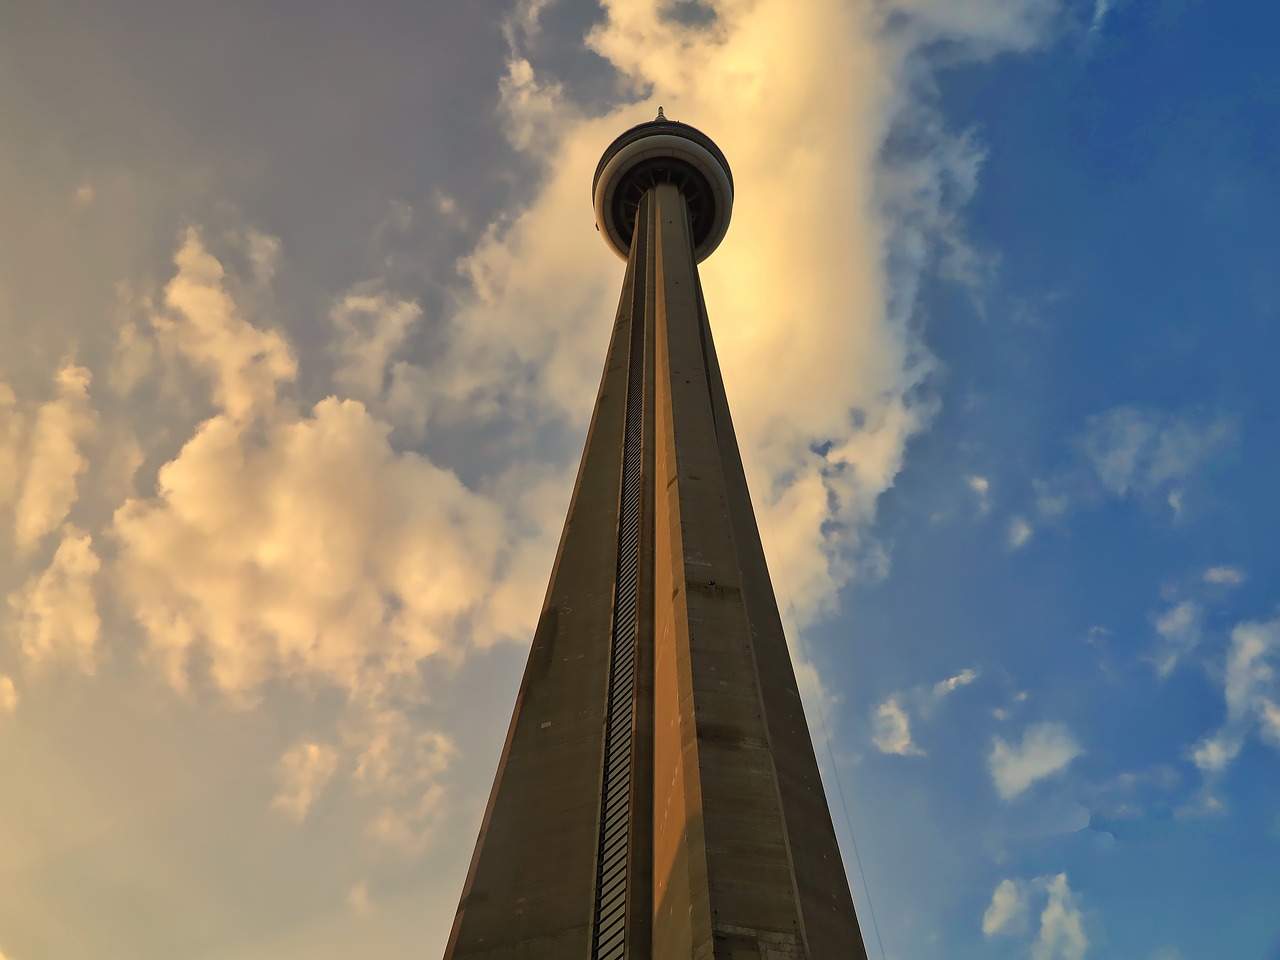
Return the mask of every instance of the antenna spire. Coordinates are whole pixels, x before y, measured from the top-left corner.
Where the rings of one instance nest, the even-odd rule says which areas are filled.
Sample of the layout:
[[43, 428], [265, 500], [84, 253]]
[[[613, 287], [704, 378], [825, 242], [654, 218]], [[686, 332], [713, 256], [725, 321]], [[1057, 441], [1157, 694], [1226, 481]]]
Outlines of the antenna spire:
[[663, 107], [659, 105], [657, 117], [654, 119], [657, 121], [666, 121], [667, 119], [665, 116]]

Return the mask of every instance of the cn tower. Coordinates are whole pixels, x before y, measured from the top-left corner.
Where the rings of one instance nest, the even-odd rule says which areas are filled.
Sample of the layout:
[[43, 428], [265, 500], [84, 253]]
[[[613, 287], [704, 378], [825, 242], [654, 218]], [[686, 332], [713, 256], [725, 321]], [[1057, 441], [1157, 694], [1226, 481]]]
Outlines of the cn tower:
[[628, 265], [582, 460], [546, 596], [445, 955], [459, 960], [867, 960], [756, 524], [696, 268], [724, 239], [733, 210], [734, 186], [728, 162], [713, 141], [692, 126], [667, 120], [660, 109], [657, 119], [626, 130], [604, 151], [592, 183], [596, 225], [606, 244]]

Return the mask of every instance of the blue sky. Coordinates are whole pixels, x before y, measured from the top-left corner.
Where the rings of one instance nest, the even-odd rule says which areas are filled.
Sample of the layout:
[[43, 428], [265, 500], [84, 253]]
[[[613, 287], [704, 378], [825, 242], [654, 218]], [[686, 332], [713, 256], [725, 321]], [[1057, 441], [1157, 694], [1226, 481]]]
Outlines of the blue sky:
[[738, 197], [728, 239], [702, 271], [731, 403], [870, 955], [888, 960], [1277, 960], [1280, 956], [1280, 590], [1275, 512], [1280, 292], [1280, 80], [1272, 61], [1277, 17], [1257, 5], [1029, 0], [733, 0], [673, 5], [637, 0], [445, 4], [221, 4], [216, 11], [116, 3], [16, 4], [0, 22], [0, 595], [0, 960], [226, 960], [439, 955], [448, 932], [568, 498], [622, 271], [591, 229], [589, 174], [612, 135], [664, 107], [717, 139], [733, 166]]

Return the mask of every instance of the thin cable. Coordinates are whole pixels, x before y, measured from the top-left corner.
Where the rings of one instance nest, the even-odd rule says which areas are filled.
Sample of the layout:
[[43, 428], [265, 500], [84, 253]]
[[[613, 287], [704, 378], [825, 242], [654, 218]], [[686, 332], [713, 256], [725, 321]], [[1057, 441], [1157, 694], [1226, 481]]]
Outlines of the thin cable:
[[[778, 562], [778, 572], [786, 593], [794, 630], [800, 645], [802, 654], [811, 671], [814, 699], [817, 704], [821, 727], [833, 775], [835, 779], [859, 875], [866, 897], [866, 901], [877, 943], [883, 960], [886, 956], [869, 888], [863, 867], [840, 774], [835, 759], [822, 702], [822, 692], [817, 680], [815, 667], [797, 615], [794, 601], [780, 556]], [[772, 518], [768, 503], [764, 501], [764, 512], [770, 540], [775, 542]]]

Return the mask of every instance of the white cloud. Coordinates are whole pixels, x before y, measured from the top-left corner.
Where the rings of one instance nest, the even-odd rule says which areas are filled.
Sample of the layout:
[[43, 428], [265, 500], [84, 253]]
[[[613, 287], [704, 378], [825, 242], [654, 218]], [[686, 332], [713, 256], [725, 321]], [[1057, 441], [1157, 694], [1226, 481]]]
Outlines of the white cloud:
[[1207, 568], [1203, 573], [1203, 578], [1206, 583], [1231, 587], [1240, 585], [1244, 580], [1244, 572], [1237, 567], [1224, 565]]
[[226, 275], [222, 263], [207, 250], [196, 227], [187, 228], [174, 260], [179, 270], [164, 290], [163, 302], [166, 310], [155, 313], [150, 320], [161, 346], [204, 375], [212, 384], [213, 399], [222, 413], [235, 422], [273, 405], [279, 385], [294, 380], [297, 363], [284, 337], [278, 332], [260, 329], [244, 318], [225, 282]]
[[1235, 422], [1229, 417], [1208, 418], [1177, 415], [1154, 409], [1124, 406], [1090, 418], [1080, 439], [1081, 447], [1105, 489], [1117, 496], [1151, 493], [1179, 485], [1234, 442], [1236, 431]]
[[1009, 546], [1014, 549], [1020, 548], [1028, 542], [1033, 533], [1033, 529], [1026, 519], [1019, 516], [1012, 519], [1009, 525], [1007, 537]]
[[1090, 31], [1096, 33], [1100, 31], [1112, 6], [1110, 0], [1095, 0], [1093, 13], [1090, 24]]
[[12, 714], [17, 708], [20, 698], [12, 678], [6, 675], [0, 675], [0, 714]]
[[1032, 960], [1083, 960], [1089, 943], [1083, 928], [1083, 915], [1078, 896], [1071, 891], [1065, 872], [1049, 878], [1044, 878], [1048, 896], [1046, 905], [1041, 915], [1040, 933], [1031, 949]]
[[975, 475], [967, 476], [965, 482], [977, 499], [979, 511], [985, 514], [990, 510], [990, 500], [989, 493], [990, 485], [987, 478]]
[[933, 686], [932, 691], [934, 697], [940, 699], [962, 686], [968, 685], [977, 679], [980, 673], [971, 668], [965, 668], [955, 675], [937, 683]]
[[999, 794], [1005, 800], [1013, 799], [1025, 791], [1034, 783], [1064, 770], [1072, 760], [1084, 752], [1064, 725], [1057, 723], [1041, 723], [1026, 727], [1020, 745], [1013, 745], [998, 737], [994, 741], [992, 751], [988, 758], [988, 765]]
[[874, 730], [871, 742], [882, 752], [890, 754], [922, 756], [924, 752], [912, 742], [909, 717], [896, 698], [891, 697], [878, 707], [874, 716]]
[[1275, 663], [1280, 659], [1280, 619], [1267, 622], [1246, 622], [1238, 624], [1232, 631], [1223, 680], [1226, 717], [1222, 725], [1192, 748], [1190, 757], [1207, 776], [1221, 773], [1238, 757], [1250, 732], [1256, 727], [1264, 740], [1280, 749], [1280, 686], [1277, 682]]
[[47, 569], [29, 577], [23, 586], [9, 595], [8, 604], [16, 622], [16, 635], [24, 658], [35, 668], [53, 661], [69, 661], [89, 675], [95, 672], [95, 650], [99, 636], [100, 622], [94, 590], [94, 582], [101, 565], [89, 535], [68, 525]]
[[[10, 390], [6, 387], [0, 393], [0, 443], [10, 447], [0, 457], [0, 479], [0, 500], [6, 487], [15, 493], [14, 524], [15, 541], [20, 551], [25, 552], [64, 521], [78, 497], [78, 478], [89, 467], [80, 447], [94, 432], [98, 418], [89, 400], [88, 392], [92, 377], [88, 369], [67, 363], [55, 376], [58, 398], [39, 405], [25, 425]], [[19, 447], [16, 442], [20, 436], [24, 442]]]
[[1202, 610], [1196, 602], [1184, 601], [1176, 604], [1157, 617], [1155, 621], [1155, 629], [1163, 641], [1162, 648], [1155, 653], [1154, 660], [1158, 675], [1163, 679], [1169, 675], [1182, 657], [1191, 652], [1200, 642], [1202, 634]]
[[351, 396], [369, 403], [376, 403], [388, 387], [386, 380], [392, 356], [400, 349], [406, 336], [421, 317], [423, 311], [416, 302], [399, 299], [382, 294], [363, 294], [350, 292], [331, 310], [330, 317], [338, 336], [334, 349], [341, 363], [334, 376], [335, 382]]
[[333, 776], [337, 766], [337, 754], [334, 748], [327, 744], [304, 742], [290, 747], [281, 758], [277, 771], [279, 789], [272, 801], [272, 807], [299, 822], [304, 820], [312, 804]]
[[534, 613], [551, 520], [544, 508], [548, 489], [560, 490], [561, 477], [525, 472], [512, 492], [498, 487], [491, 497], [468, 488], [453, 473], [418, 455], [398, 452], [389, 443], [390, 427], [357, 401], [328, 397], [302, 416], [274, 395], [277, 377], [292, 376], [291, 349], [282, 337], [257, 330], [228, 291], [221, 264], [204, 250], [193, 230], [177, 256], [179, 270], [168, 299], [183, 306], [157, 329], [161, 346], [199, 358], [225, 411], [201, 423], [174, 458], [159, 469], [153, 497], [128, 499], [115, 513], [111, 531], [119, 549], [115, 572], [123, 605], [142, 625], [152, 653], [176, 689], [186, 689], [195, 653], [203, 653], [214, 682], [229, 695], [249, 699], [269, 675], [307, 673], [348, 689], [379, 689], [392, 682], [413, 683], [420, 659], [517, 635]]
[[1028, 912], [1028, 900], [1026, 886], [1018, 880], [1004, 879], [998, 884], [993, 893], [991, 902], [982, 917], [982, 929], [985, 936], [989, 937], [997, 935], [1018, 933], [1025, 929]]
[[1084, 931], [1083, 914], [1079, 896], [1071, 890], [1066, 873], [1038, 877], [1033, 880], [1004, 879], [997, 886], [982, 919], [982, 931], [986, 937], [1019, 935], [1027, 932], [1031, 898], [1043, 894], [1044, 902], [1036, 938], [1030, 945], [1031, 960], [1083, 960], [1089, 943]]

